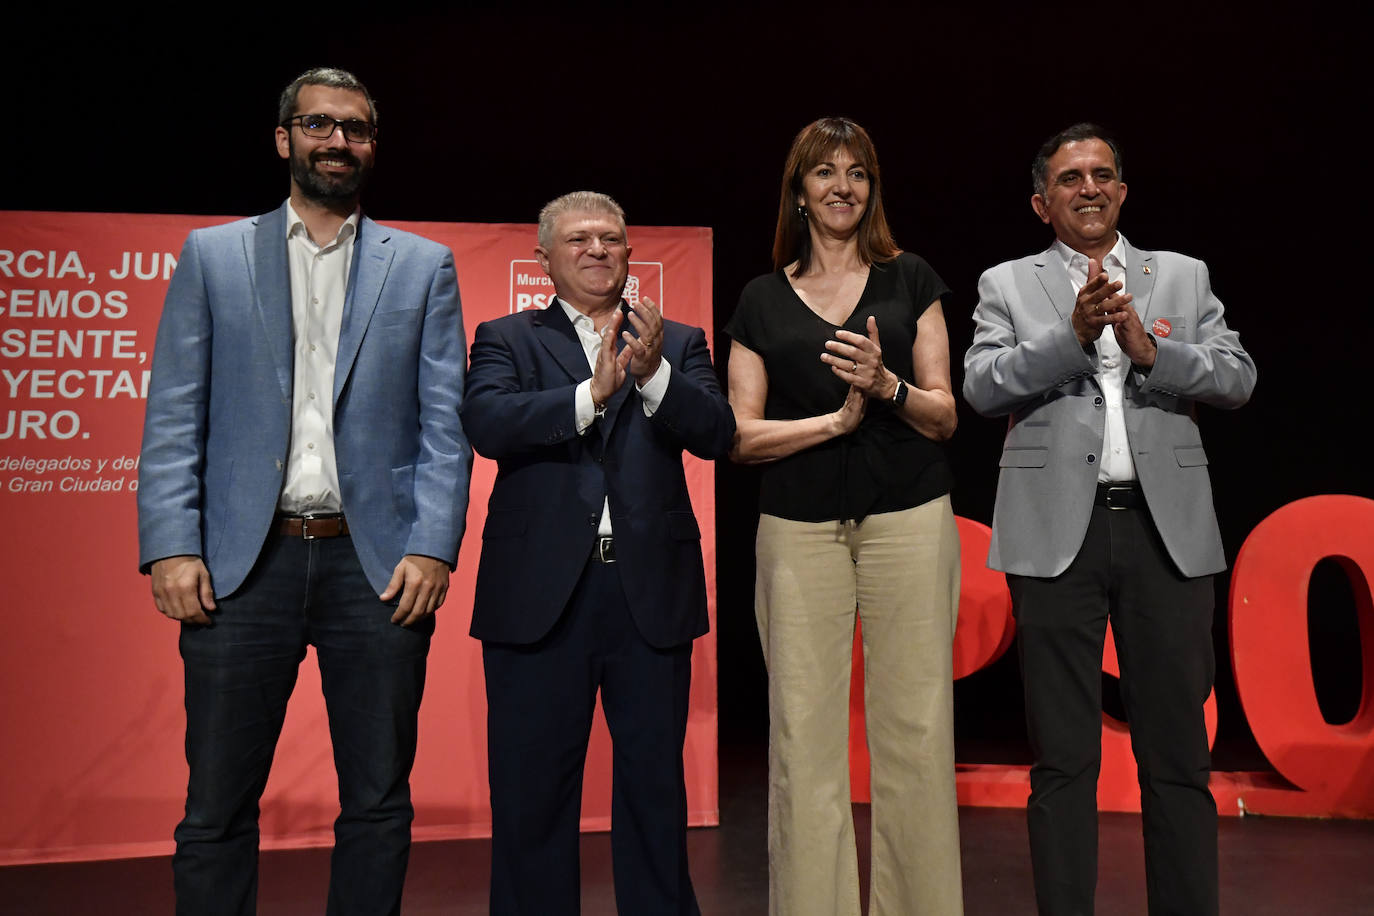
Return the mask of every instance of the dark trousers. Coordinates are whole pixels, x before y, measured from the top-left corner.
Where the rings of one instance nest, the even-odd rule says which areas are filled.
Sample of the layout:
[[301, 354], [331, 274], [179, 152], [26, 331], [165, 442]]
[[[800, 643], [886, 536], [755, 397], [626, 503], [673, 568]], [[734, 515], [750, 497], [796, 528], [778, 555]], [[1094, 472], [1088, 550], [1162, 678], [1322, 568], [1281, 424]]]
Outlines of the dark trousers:
[[389, 622], [394, 609], [382, 603], [367, 581], [349, 537], [305, 541], [272, 534], [245, 585], [219, 602], [211, 626], [183, 625], [179, 644], [185, 667], [186, 750], [190, 771], [185, 817], [175, 830], [177, 848], [173, 860], [178, 914], [252, 914], [256, 908], [259, 805], [299, 665], [308, 644], [316, 647], [338, 778], [341, 812], [335, 822], [328, 914], [399, 914], [413, 816], [408, 779], [415, 756], [417, 721], [434, 618], [407, 629]]
[[1034, 758], [1027, 812], [1038, 912], [1064, 916], [1092, 913], [1097, 875], [1097, 781], [1101, 757], [1101, 666], [1106, 625], [1110, 615], [1121, 672], [1120, 687], [1140, 783], [1149, 913], [1210, 916], [1218, 911], [1216, 809], [1208, 785], [1210, 762], [1203, 709], [1215, 675], [1211, 628], [1214, 599], [1212, 577], [1185, 578], [1171, 561], [1147, 511], [1097, 506], [1078, 556], [1065, 572], [1052, 579], [1007, 575], [1016, 617], [1029, 734]]
[[563, 615], [550, 633], [534, 645], [483, 644], [483, 654], [488, 706], [489, 766], [493, 825], [490, 912], [495, 916], [566, 916], [580, 912], [579, 826], [585, 758], [598, 688], [613, 744], [612, 841], [614, 881], [618, 912], [632, 916], [697, 916], [699, 911], [689, 877], [686, 847], [686, 803], [683, 760], [691, 666], [691, 643], [660, 650], [644, 642], [629, 613], [616, 565], [592, 559], [588, 563]]

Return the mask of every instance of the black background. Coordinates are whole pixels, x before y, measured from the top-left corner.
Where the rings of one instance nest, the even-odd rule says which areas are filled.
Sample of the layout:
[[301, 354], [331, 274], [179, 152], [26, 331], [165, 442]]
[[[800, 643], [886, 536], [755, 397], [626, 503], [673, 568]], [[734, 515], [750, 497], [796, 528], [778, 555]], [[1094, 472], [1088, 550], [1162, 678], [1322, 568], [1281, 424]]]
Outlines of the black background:
[[[1262, 518], [1289, 501], [1324, 492], [1371, 496], [1367, 369], [1371, 334], [1368, 235], [1368, 52], [1351, 20], [1310, 4], [1267, 17], [1194, 5], [1035, 7], [1007, 14], [975, 4], [875, 7], [843, 2], [821, 7], [639, 6], [619, 3], [425, 8], [417, 5], [206, 5], [184, 12], [8, 13], [0, 65], [7, 104], [0, 209], [252, 215], [276, 207], [287, 193], [286, 170], [271, 145], [279, 89], [308, 66], [340, 66], [359, 74], [380, 104], [379, 169], [364, 202], [374, 219], [532, 223], [545, 200], [580, 187], [609, 192], [625, 206], [631, 224], [712, 226], [717, 357], [723, 376], [726, 346], [720, 331], [747, 279], [768, 269], [782, 158], [795, 131], [820, 115], [845, 114], [868, 127], [881, 157], [887, 209], [899, 244], [928, 258], [954, 291], [945, 304], [957, 392], [978, 274], [991, 264], [1043, 249], [1051, 237], [1029, 209], [1029, 160], [1043, 138], [1075, 120], [1099, 120], [1119, 136], [1130, 193], [1121, 227], [1136, 246], [1179, 250], [1208, 261], [1215, 290], [1259, 368], [1259, 385], [1245, 409], [1201, 413], [1228, 559]], [[765, 731], [764, 675], [751, 611], [757, 472], [721, 463], [718, 468], [720, 709], [723, 742], [757, 740]], [[1310, 618], [1319, 697], [1331, 721], [1349, 720], [1359, 704], [1361, 669], [1351, 587], [1329, 560], [1314, 575]], [[1027, 762], [1015, 653], [955, 686], [960, 761]], [[950, 446], [957, 514], [989, 522], [1003, 425], [960, 406], [960, 427]], [[1230, 676], [1225, 575], [1217, 577], [1218, 769], [1267, 767], [1245, 724]]]

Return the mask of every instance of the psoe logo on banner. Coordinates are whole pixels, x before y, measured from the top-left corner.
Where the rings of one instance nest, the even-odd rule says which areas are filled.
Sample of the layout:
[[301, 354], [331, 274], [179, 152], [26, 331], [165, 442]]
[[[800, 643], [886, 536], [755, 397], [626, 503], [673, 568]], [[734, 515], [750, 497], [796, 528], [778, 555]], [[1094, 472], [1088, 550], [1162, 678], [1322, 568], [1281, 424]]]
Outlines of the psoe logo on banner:
[[[543, 271], [538, 262], [532, 259], [513, 259], [510, 264], [510, 299], [509, 312], [514, 313], [534, 308], [543, 309], [553, 302], [555, 293], [552, 281]], [[663, 285], [663, 263], [656, 261], [630, 261], [629, 272], [623, 297], [632, 307], [638, 305], [643, 297], [651, 298], [660, 308], [664, 308]]]

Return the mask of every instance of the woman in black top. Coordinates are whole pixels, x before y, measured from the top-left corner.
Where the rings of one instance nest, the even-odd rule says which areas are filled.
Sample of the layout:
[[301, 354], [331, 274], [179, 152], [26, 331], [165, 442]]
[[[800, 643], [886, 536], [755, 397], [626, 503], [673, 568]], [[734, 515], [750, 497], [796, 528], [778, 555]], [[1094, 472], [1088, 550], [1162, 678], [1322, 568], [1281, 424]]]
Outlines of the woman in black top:
[[962, 913], [952, 733], [952, 642], [958, 594], [958, 539], [948, 495], [952, 481], [941, 445], [957, 425], [941, 299], [949, 290], [924, 260], [896, 248], [883, 212], [877, 158], [867, 133], [851, 120], [827, 118], [809, 125], [795, 138], [785, 166], [774, 250], [775, 271], [749, 283], [730, 322], [729, 395], [739, 429], [731, 457], [745, 463], [769, 463], [763, 474], [757, 552], [756, 613], [769, 676], [770, 734], [769, 836], [771, 913], [789, 916], [859, 914], [857, 864], [848, 779], [848, 697], [856, 613], [862, 624], [872, 805], [870, 914]]

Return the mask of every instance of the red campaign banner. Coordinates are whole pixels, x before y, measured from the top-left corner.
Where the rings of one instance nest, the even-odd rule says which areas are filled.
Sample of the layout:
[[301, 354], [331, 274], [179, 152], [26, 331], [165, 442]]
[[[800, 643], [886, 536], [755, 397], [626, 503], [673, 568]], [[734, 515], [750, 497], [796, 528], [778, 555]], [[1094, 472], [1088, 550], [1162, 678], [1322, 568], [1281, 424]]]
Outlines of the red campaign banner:
[[[186, 781], [182, 671], [177, 645], [178, 627], [154, 610], [147, 578], [138, 574], [135, 497], [144, 408], [156, 328], [169, 278], [188, 231], [233, 217], [0, 211], [0, 549], [3, 553], [6, 636], [0, 646], [0, 734], [4, 735], [5, 775], [0, 791], [0, 864], [170, 854], [172, 829], [182, 814]], [[473, 588], [494, 463], [478, 457], [473, 473], [467, 531], [432, 646], [412, 786], [417, 840], [490, 835], [481, 644], [468, 636]], [[269, 849], [330, 844], [337, 807], [337, 786], [314, 653], [302, 664], [262, 806], [262, 846]], [[478, 322], [547, 303], [553, 287], [533, 260], [534, 225], [386, 222], [448, 245], [455, 255], [468, 341]], [[685, 757], [690, 825], [718, 824], [713, 463], [685, 456], [689, 489], [701, 525], [712, 633], [696, 641]], [[708, 228], [631, 227], [634, 250], [627, 298], [652, 297], [668, 317], [704, 328], [711, 338], [712, 238]], [[610, 820], [610, 743], [598, 709], [584, 782], [583, 829], [607, 830]]]

